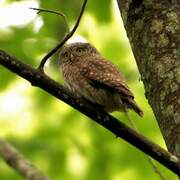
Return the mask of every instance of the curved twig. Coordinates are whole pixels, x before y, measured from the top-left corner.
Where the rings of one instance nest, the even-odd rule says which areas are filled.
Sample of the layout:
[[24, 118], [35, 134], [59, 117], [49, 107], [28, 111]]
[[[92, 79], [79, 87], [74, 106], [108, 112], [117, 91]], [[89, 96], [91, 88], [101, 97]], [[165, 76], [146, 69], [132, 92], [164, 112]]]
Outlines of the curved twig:
[[54, 14], [61, 15], [59, 16], [63, 17], [64, 20], [66, 25], [67, 31], [69, 34], [70, 29], [68, 21], [66, 15], [60, 12], [52, 10], [39, 8], [34, 8], [30, 7], [29, 9], [36, 10], [37, 12], [37, 14], [39, 14], [43, 12], [48, 12]]
[[47, 54], [45, 55], [41, 61], [39, 66], [38, 69], [42, 72], [44, 72], [44, 68], [43, 70], [45, 64], [48, 59], [49, 58], [60, 48], [64, 45], [69, 38], [72, 37], [72, 36], [75, 32], [78, 27], [82, 16], [86, 5], [87, 4], [87, 0], [84, 0], [80, 13], [76, 22], [74, 26], [71, 31], [67, 34], [65, 36], [61, 42], [56, 46]]

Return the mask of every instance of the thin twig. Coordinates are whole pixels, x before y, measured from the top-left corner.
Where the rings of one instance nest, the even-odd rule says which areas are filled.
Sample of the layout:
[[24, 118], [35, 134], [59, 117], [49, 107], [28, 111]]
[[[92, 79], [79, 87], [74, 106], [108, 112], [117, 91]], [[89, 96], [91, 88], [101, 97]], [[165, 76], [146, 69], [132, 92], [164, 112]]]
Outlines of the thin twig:
[[11, 145], [9, 143], [2, 139], [0, 139], [0, 157], [3, 158], [6, 163], [14, 169], [20, 174], [24, 177], [29, 180], [48, 180], [49, 178], [44, 175], [38, 170], [27, 160]]
[[[146, 156], [149, 163], [153, 169], [154, 172], [158, 175], [161, 180], [166, 180], [166, 179], [160, 171], [153, 160], [152, 160], [150, 156], [146, 155], [148, 156]], [[135, 121], [131, 121], [133, 120], [129, 117], [129, 115], [127, 111], [125, 111], [126, 116], [129, 122], [129, 123], [134, 130], [139, 133], [139, 131], [134, 122]]]
[[27, 80], [33, 85], [39, 87], [54, 96], [70, 105], [84, 114], [100, 125], [101, 125], [105, 128], [110, 131], [115, 135], [123, 139], [158, 161], [176, 174], [180, 175], [180, 159], [162, 148], [134, 130], [134, 129], [130, 128], [119, 120], [110, 115], [105, 112], [99, 107], [89, 102], [83, 102], [77, 99], [64, 87], [50, 78], [40, 70], [32, 68], [32, 67], [24, 63], [9, 55], [5, 51], [0, 50], [0, 64]]
[[46, 62], [53, 54], [57, 52], [57, 50], [61, 48], [66, 42], [75, 32], [78, 27], [82, 16], [87, 3], [87, 0], [84, 0], [80, 13], [76, 22], [74, 26], [71, 31], [67, 34], [65, 36], [61, 42], [52, 49], [49, 53], [45, 55], [41, 61], [39, 66], [38, 69], [42, 72], [44, 72], [44, 66]]
[[36, 10], [37, 12], [37, 14], [39, 14], [43, 12], [47, 12], [59, 15], [62, 17], [63, 17], [64, 20], [66, 25], [67, 33], [69, 33], [70, 29], [68, 21], [66, 15], [60, 12], [52, 10], [39, 8], [34, 8], [30, 7], [29, 9]]
[[167, 180], [165, 177], [158, 168], [155, 163], [151, 157], [147, 156], [147, 159], [152, 167], [154, 171], [159, 177], [161, 180]]

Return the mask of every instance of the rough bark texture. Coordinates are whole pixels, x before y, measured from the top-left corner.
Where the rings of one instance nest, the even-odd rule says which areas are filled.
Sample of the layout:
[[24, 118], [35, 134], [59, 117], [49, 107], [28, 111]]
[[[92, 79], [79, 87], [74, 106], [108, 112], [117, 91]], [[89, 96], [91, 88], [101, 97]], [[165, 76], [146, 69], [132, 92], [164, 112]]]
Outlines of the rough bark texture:
[[178, 0], [117, 0], [121, 13], [130, 43], [144, 84], [147, 98], [153, 110], [165, 140], [168, 150], [180, 157], [180, 1]]

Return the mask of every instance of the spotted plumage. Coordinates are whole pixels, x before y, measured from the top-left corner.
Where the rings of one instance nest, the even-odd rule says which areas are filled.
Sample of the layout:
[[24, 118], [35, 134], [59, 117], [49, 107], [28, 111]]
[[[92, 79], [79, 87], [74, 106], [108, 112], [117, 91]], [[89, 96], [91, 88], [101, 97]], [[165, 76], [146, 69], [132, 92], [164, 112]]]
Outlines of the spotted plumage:
[[97, 49], [88, 43], [72, 43], [63, 47], [60, 53], [60, 57], [59, 64], [62, 70], [63, 78], [64, 76], [65, 85], [76, 95], [81, 98], [84, 98], [88, 100], [101, 106], [106, 112], [121, 111], [125, 111], [128, 109], [132, 109], [141, 116], [143, 116], [143, 111], [139, 108], [134, 100], [134, 97], [121, 73], [116, 66], [109, 61], [105, 60], [97, 50]]

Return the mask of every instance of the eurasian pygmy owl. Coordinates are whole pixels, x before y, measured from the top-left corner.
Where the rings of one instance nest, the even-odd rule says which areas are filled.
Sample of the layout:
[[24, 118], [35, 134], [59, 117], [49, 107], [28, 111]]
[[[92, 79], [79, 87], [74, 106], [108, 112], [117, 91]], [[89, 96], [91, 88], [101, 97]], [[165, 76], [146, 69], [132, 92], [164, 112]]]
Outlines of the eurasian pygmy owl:
[[139, 108], [134, 100], [134, 97], [121, 73], [116, 66], [109, 61], [103, 58], [95, 47], [88, 43], [83, 43], [79, 42], [77, 43], [72, 43], [64, 46], [60, 52], [60, 57], [59, 64], [62, 70], [63, 78], [64, 76], [65, 86], [74, 94], [80, 98], [84, 98], [92, 102], [101, 106], [106, 112], [121, 111], [125, 111], [128, 109], [132, 109], [141, 116], [143, 116], [143, 111]]

